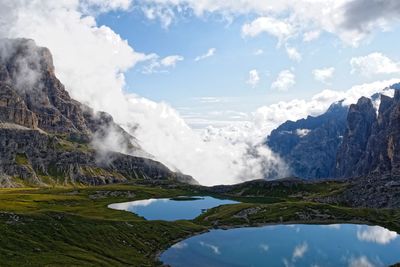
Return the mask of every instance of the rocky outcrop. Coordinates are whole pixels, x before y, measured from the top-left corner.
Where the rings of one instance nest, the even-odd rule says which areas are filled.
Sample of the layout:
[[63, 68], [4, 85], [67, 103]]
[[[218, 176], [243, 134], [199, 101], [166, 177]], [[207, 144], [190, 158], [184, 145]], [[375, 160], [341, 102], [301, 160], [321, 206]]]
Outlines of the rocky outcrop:
[[362, 177], [347, 179], [349, 186], [344, 190], [338, 194], [314, 199], [315, 201], [337, 205], [339, 204], [347, 206], [361, 208], [359, 207], [372, 208], [381, 208], [400, 209], [400, 176], [388, 174], [382, 174], [378, 176], [373, 174]]
[[347, 118], [347, 128], [343, 138], [343, 141], [339, 149], [337, 154], [335, 176], [340, 177], [351, 177], [357, 173], [358, 165], [362, 163], [361, 160], [363, 155], [364, 155], [368, 140], [371, 134], [372, 126], [376, 120], [376, 112], [370, 99], [365, 97], [363, 97], [358, 100], [357, 104], [353, 104], [350, 106]]
[[378, 174], [376, 175], [387, 174], [396, 175], [400, 174], [400, 91], [396, 90], [393, 98], [383, 95], [381, 97], [381, 103], [377, 114], [373, 108], [370, 100], [363, 98], [350, 108], [348, 119], [348, 127], [345, 134], [344, 139], [337, 156], [336, 173], [336, 177], [348, 177], [363, 176], [371, 174]]
[[[32, 40], [22, 39], [1, 39], [0, 44], [0, 186], [15, 186], [19, 184], [39, 185], [60, 184], [81, 184], [94, 185], [121, 182], [142, 179], [179, 181], [189, 183], [197, 183], [194, 179], [188, 176], [173, 172], [162, 164], [151, 159], [138, 157], [133, 155], [149, 155], [142, 150], [138, 144], [136, 139], [117, 124], [109, 114], [102, 112], [95, 113], [92, 109], [72, 99], [56, 76], [50, 52], [47, 48], [37, 47]], [[117, 139], [124, 154], [109, 150], [106, 145], [100, 149], [94, 146], [95, 142], [101, 143], [111, 132]]]
[[24, 101], [20, 97], [9, 85], [0, 82], [0, 121], [10, 122], [14, 122], [20, 125], [25, 126], [29, 128], [36, 129], [38, 126], [38, 120], [35, 113], [29, 110]]
[[342, 105], [342, 101], [331, 105], [329, 109], [323, 114], [317, 117], [309, 116], [307, 118], [296, 121], [287, 121], [276, 129], [272, 131], [266, 143], [273, 151], [281, 156], [289, 166], [293, 175], [304, 178], [321, 178], [332, 177], [335, 170], [335, 164], [336, 154], [346, 128], [346, 123], [347, 107]]

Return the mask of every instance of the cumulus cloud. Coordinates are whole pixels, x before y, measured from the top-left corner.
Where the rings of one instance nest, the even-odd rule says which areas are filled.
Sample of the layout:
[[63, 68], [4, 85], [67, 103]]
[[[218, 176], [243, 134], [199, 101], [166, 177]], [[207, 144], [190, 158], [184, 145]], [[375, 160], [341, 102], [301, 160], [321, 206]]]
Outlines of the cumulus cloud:
[[344, 16], [343, 27], [361, 32], [371, 32], [376, 25], [384, 29], [389, 26], [388, 24], [393, 21], [399, 21], [400, 9], [400, 2], [396, 0], [356, 0], [352, 1], [348, 1], [344, 6]]
[[326, 84], [329, 84], [329, 80], [332, 78], [335, 71], [335, 68], [333, 67], [326, 67], [328, 68], [314, 69], [312, 72], [313, 75], [315, 80]]
[[400, 63], [394, 61], [389, 58], [383, 54], [378, 52], [375, 52], [368, 55], [359, 57], [355, 57], [351, 58], [350, 62], [351, 68], [351, 73], [359, 73], [366, 76], [374, 74], [387, 74], [400, 73]]
[[296, 48], [288, 46], [286, 46], [286, 52], [289, 58], [290, 59], [294, 61], [299, 62], [302, 60], [302, 56], [301, 55]]
[[248, 84], [254, 88], [255, 87], [259, 84], [260, 80], [260, 78], [258, 70], [254, 69], [252, 70], [250, 70], [249, 73], [247, 83]]
[[257, 36], [262, 33], [267, 33], [279, 39], [279, 44], [281, 44], [287, 40], [287, 39], [293, 35], [294, 31], [291, 25], [284, 21], [279, 20], [271, 17], [261, 17], [256, 19], [250, 23], [244, 24], [242, 28], [242, 34], [245, 38], [246, 36], [253, 37]]
[[207, 52], [206, 53], [196, 57], [195, 60], [195, 61], [199, 61], [210, 57], [214, 56], [216, 52], [216, 48], [209, 48]]
[[278, 75], [275, 81], [272, 83], [271, 88], [280, 91], [286, 91], [291, 87], [295, 85], [295, 76], [292, 72], [291, 70], [282, 70]]

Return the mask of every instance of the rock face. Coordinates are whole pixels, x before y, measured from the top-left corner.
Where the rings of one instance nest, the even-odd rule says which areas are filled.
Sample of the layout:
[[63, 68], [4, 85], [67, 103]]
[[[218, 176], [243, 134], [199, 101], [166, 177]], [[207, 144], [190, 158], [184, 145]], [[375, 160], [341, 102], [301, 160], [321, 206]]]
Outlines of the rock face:
[[[194, 179], [188, 176], [173, 172], [160, 163], [153, 160], [131, 155], [148, 155], [140, 147], [134, 137], [129, 134], [113, 121], [111, 116], [103, 112], [95, 113], [88, 107], [72, 99], [61, 83], [56, 77], [50, 51], [45, 48], [37, 47], [34, 41], [25, 39], [0, 39], [0, 186], [14, 186], [20, 184], [44, 185], [49, 184], [69, 184], [74, 183], [95, 185], [127, 181], [135, 179], [172, 180], [190, 183], [196, 183]], [[119, 153], [102, 148], [101, 150], [93, 146], [95, 139], [99, 144], [106, 138], [109, 131], [116, 135], [122, 149], [126, 154]]]
[[381, 97], [381, 103], [377, 115], [369, 99], [361, 98], [357, 104], [351, 106], [349, 112], [347, 129], [342, 143], [337, 156], [336, 173], [336, 177], [348, 177], [361, 176], [369, 174], [385, 174], [398, 175], [400, 172], [400, 91], [396, 90], [393, 98], [383, 95]]
[[365, 97], [363, 97], [358, 100], [357, 104], [353, 104], [350, 106], [347, 118], [347, 128], [343, 138], [343, 141], [338, 151], [336, 165], [335, 176], [342, 177], [351, 177], [358, 173], [357, 169], [362, 162], [363, 155], [365, 154], [368, 141], [371, 134], [372, 126], [376, 121], [376, 112], [370, 99]]
[[329, 109], [323, 114], [316, 117], [308, 116], [307, 118], [296, 121], [288, 121], [281, 125], [276, 129], [272, 131], [266, 143], [273, 151], [281, 156], [291, 168], [292, 175], [304, 178], [321, 178], [332, 177], [335, 170], [336, 154], [346, 128], [346, 123], [347, 107], [343, 106], [341, 101], [331, 105]]

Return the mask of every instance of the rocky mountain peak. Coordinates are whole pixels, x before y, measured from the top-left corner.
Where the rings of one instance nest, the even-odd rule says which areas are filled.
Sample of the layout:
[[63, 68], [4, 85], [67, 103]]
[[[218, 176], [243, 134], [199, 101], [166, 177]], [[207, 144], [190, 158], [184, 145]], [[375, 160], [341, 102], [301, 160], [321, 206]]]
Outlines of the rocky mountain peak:
[[341, 138], [345, 131], [346, 119], [347, 111], [348, 107], [343, 105], [343, 101], [339, 101], [331, 105], [324, 114], [314, 117], [309, 115], [306, 119], [302, 119], [295, 121], [287, 121], [271, 132], [270, 136], [267, 139], [267, 144], [273, 151], [281, 156], [289, 166], [293, 175], [304, 178], [324, 178], [333, 176], [335, 165], [335, 160], [337, 149], [342, 139]]
[[[6, 180], [9, 187], [14, 185], [11, 181], [15, 177], [29, 184], [41, 185], [51, 183], [64, 183], [101, 184], [119, 182], [135, 179], [169, 179], [195, 183], [193, 178], [171, 171], [161, 163], [151, 160], [151, 156], [142, 150], [134, 137], [118, 125], [109, 114], [102, 112], [95, 112], [90, 108], [71, 98], [64, 86], [56, 76], [51, 53], [47, 48], [37, 46], [33, 40], [25, 39], [0, 39], [0, 187]], [[106, 141], [113, 138], [113, 147]]]

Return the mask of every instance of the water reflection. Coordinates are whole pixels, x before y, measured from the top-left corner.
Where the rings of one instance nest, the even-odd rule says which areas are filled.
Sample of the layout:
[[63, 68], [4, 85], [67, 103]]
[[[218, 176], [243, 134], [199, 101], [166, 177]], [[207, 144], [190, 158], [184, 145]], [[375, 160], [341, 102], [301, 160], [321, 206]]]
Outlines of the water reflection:
[[400, 262], [400, 240], [397, 233], [379, 226], [374, 226], [343, 224], [333, 225], [289, 225], [268, 226], [256, 228], [244, 228], [225, 230], [213, 230], [207, 233], [187, 239], [173, 246], [161, 255], [161, 261], [174, 267], [189, 266], [193, 267], [208, 266], [220, 267], [231, 266], [285, 266], [289, 267], [296, 266], [328, 266], [371, 267], [386, 266]]
[[162, 220], [171, 221], [184, 219], [188, 220], [193, 219], [208, 209], [221, 205], [239, 203], [234, 201], [218, 199], [210, 197], [180, 197], [182, 198], [166, 199], [153, 199], [141, 200], [123, 203], [110, 204], [108, 207], [113, 209], [130, 211], [149, 220]]
[[389, 243], [394, 240], [398, 237], [397, 233], [384, 228], [379, 226], [359, 226], [359, 228], [357, 232], [357, 235], [358, 239], [362, 241], [373, 242], [384, 245]]

